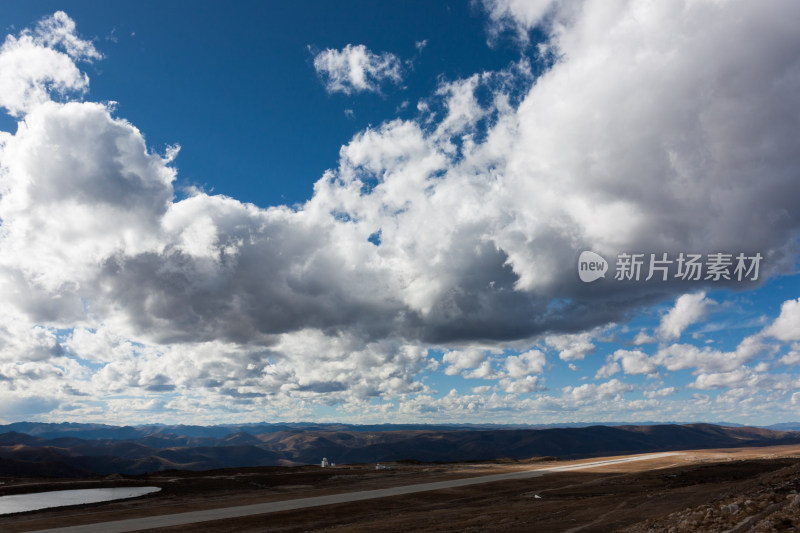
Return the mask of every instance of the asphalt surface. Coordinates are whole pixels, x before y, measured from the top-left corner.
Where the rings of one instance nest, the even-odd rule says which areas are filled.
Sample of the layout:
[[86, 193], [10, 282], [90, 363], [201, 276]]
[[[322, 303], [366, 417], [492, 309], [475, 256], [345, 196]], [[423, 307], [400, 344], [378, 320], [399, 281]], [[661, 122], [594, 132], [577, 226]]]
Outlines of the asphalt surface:
[[401, 486], [389, 488], [360, 491], [248, 505], [152, 516], [91, 524], [41, 530], [33, 533], [119, 533], [198, 523], [321, 506], [397, 496], [413, 493], [446, 489], [500, 481], [533, 478], [548, 474], [650, 459], [674, 455], [679, 453], [656, 453], [631, 457], [520, 471]]

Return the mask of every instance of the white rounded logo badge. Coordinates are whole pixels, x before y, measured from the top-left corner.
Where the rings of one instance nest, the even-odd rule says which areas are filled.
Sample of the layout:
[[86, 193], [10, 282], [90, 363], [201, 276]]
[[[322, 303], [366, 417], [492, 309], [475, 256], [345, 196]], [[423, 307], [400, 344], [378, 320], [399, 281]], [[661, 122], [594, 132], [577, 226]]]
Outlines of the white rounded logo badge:
[[608, 263], [603, 257], [596, 253], [591, 251], [583, 251], [580, 255], [578, 265], [578, 273], [582, 282], [592, 282], [604, 276], [608, 269]]

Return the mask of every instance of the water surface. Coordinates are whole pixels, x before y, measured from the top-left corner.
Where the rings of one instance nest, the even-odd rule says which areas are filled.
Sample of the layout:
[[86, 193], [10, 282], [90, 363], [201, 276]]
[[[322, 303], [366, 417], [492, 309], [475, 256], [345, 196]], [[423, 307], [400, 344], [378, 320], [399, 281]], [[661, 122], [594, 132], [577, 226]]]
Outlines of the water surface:
[[42, 492], [4, 496], [0, 497], [0, 515], [49, 508], [107, 501], [136, 497], [155, 492], [160, 491], [160, 487], [119, 487], [113, 488], [80, 489]]

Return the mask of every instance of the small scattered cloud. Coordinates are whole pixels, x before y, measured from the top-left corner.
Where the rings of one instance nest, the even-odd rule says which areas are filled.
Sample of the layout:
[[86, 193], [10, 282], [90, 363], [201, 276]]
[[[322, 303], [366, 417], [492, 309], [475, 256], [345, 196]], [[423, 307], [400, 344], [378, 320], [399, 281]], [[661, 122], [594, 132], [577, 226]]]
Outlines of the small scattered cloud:
[[595, 375], [595, 379], [606, 379], [617, 373], [621, 371], [621, 367], [618, 362], [612, 360], [608, 360], [603, 366], [599, 368]]
[[653, 399], [654, 398], [661, 398], [672, 395], [676, 392], [676, 387], [666, 387], [661, 389], [648, 391], [643, 391], [643, 395], [647, 398]]
[[316, 53], [313, 62], [316, 71], [329, 93], [343, 93], [348, 95], [361, 92], [380, 92], [382, 86], [386, 83], [398, 84], [402, 81], [403, 63], [396, 55], [386, 52], [375, 54], [365, 46], [348, 44], [342, 50], [328, 49]]
[[551, 335], [545, 337], [544, 341], [546, 345], [558, 351], [559, 358], [563, 361], [571, 362], [569, 361], [583, 360], [589, 354], [595, 351], [595, 346], [592, 340], [595, 335], [594, 331], [573, 334]]
[[657, 368], [657, 364], [648, 355], [641, 351], [637, 350], [632, 351], [628, 350], [618, 350], [612, 355], [613, 360], [621, 363], [623, 371], [627, 374], [651, 374], [655, 372]]
[[791, 348], [791, 349], [787, 354], [780, 358], [779, 362], [784, 365], [800, 365], [800, 343], [794, 343]]
[[562, 389], [563, 396], [579, 402], [585, 402], [598, 401], [611, 398], [624, 393], [634, 391], [634, 387], [615, 379], [609, 381], [601, 384], [588, 383], [576, 387], [568, 386]]
[[500, 381], [500, 385], [506, 393], [513, 394], [528, 394], [539, 391], [546, 390], [541, 378], [538, 376], [526, 376], [523, 378], [514, 380], [508, 379], [504, 379]]
[[484, 349], [475, 348], [471, 349], [449, 351], [443, 355], [442, 360], [446, 365], [445, 372], [448, 375], [456, 375], [463, 371], [477, 367], [486, 360], [487, 355]]
[[705, 291], [692, 294], [686, 294], [679, 297], [674, 306], [667, 314], [663, 316], [661, 322], [656, 331], [659, 338], [669, 341], [678, 339], [686, 328], [695, 323], [703, 319], [706, 315], [708, 307], [716, 303], [711, 300], [707, 300]]
[[538, 350], [531, 350], [517, 356], [508, 356], [505, 360], [505, 366], [508, 375], [513, 378], [518, 378], [532, 374], [542, 374], [546, 361], [545, 355]]
[[529, 40], [529, 31], [541, 23], [557, 3], [556, 0], [482, 0], [483, 6], [489, 17], [488, 31], [490, 44], [494, 42], [503, 31], [511, 31], [521, 43], [527, 44]]
[[647, 333], [643, 328], [637, 334], [632, 341], [634, 345], [638, 346], [646, 344], [649, 344], [657, 342], [655, 338]]

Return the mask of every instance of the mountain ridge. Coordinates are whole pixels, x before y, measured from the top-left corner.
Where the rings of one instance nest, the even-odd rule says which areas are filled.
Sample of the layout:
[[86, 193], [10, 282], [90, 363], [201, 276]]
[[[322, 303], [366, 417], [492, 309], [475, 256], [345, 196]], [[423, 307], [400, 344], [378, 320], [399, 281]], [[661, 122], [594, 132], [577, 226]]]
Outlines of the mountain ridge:
[[[207, 438], [220, 439], [236, 433], [246, 433], [253, 435], [286, 431], [332, 431], [371, 432], [431, 430], [447, 431], [452, 430], [499, 430], [577, 428], [602, 425], [612, 427], [625, 426], [686, 425], [696, 422], [663, 421], [615, 422], [576, 422], [540, 424], [361, 424], [306, 422], [283, 422], [275, 423], [261, 422], [237, 424], [222, 424], [206, 426], [179, 424], [146, 424], [119, 426], [95, 423], [63, 422], [59, 423], [23, 421], [0, 425], [0, 433], [15, 432], [46, 438], [73, 437], [88, 439], [104, 439], [127, 440], [151, 436], [169, 435], [196, 438]], [[800, 422], [788, 422], [763, 427], [779, 430], [800, 430]], [[711, 424], [727, 427], [745, 427], [738, 423], [718, 421]]]
[[85, 439], [74, 436], [69, 428], [53, 439], [14, 431], [0, 432], [0, 476], [63, 476], [123, 474], [133, 475], [169, 469], [198, 470], [238, 467], [317, 464], [324, 456], [337, 463], [366, 463], [405, 460], [428, 462], [449, 462], [504, 459], [523, 460], [533, 457], [551, 456], [565, 459], [691, 449], [727, 448], [800, 443], [800, 432], [740, 426], [736, 427], [697, 423], [693, 424], [630, 425], [614, 426], [602, 425], [537, 429], [427, 429], [376, 431], [360, 431], [336, 429], [307, 429], [295, 428], [256, 434], [241, 431], [221, 437], [193, 437], [160, 432], [123, 440], [117, 438]]

